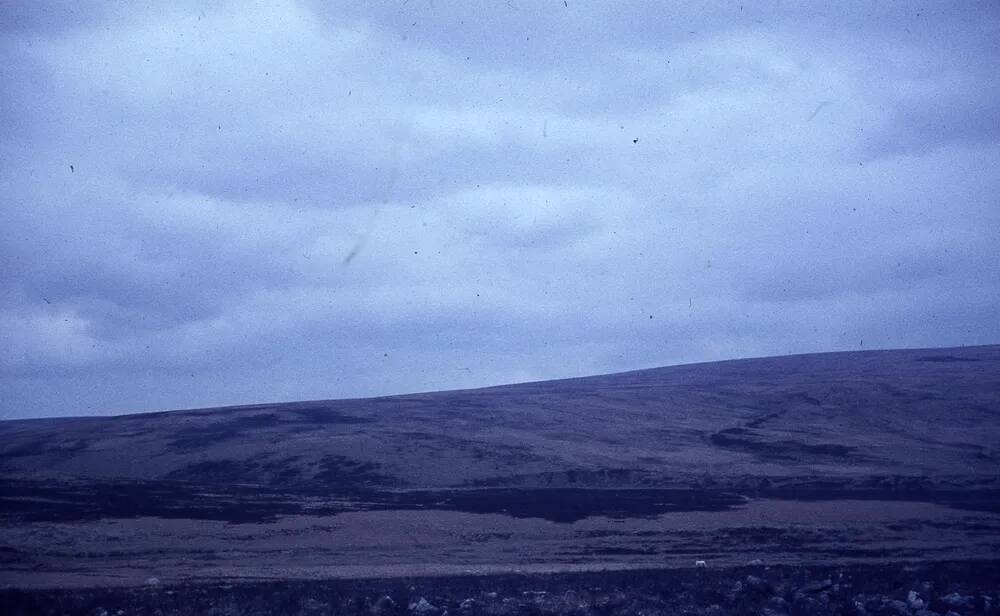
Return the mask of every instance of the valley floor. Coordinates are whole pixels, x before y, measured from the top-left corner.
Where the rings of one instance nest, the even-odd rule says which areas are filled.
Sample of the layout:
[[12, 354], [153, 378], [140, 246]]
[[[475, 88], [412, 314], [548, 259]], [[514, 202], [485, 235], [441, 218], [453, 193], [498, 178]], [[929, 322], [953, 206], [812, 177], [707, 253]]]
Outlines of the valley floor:
[[37, 588], [140, 586], [152, 578], [168, 585], [219, 580], [301, 580], [532, 573], [691, 567], [699, 559], [713, 568], [741, 566], [757, 560], [767, 565], [868, 564], [905, 561], [958, 561], [988, 559], [1000, 554], [1000, 515], [994, 493], [924, 494], [919, 501], [903, 495], [860, 493], [822, 500], [689, 490], [453, 490], [357, 494], [332, 499], [315, 496], [189, 490], [186, 498], [177, 486], [156, 485], [165, 495], [161, 503], [135, 483], [117, 487], [125, 493], [97, 484], [48, 486], [8, 482], [0, 495], [0, 587]]

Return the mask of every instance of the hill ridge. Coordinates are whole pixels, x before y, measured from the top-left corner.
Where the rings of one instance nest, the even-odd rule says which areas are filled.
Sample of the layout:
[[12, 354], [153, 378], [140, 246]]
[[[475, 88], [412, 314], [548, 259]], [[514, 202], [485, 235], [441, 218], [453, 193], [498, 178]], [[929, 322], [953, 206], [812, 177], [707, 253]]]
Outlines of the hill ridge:
[[688, 485], [709, 479], [726, 484], [742, 477], [839, 479], [846, 485], [864, 478], [901, 476], [981, 478], [997, 472], [1000, 436], [1000, 345], [972, 347], [824, 353], [698, 363], [591, 376], [472, 389], [364, 398], [247, 405], [112, 416], [0, 423], [0, 476], [54, 474], [111, 479], [164, 480], [168, 479], [312, 486], [448, 487], [523, 482], [525, 477], [543, 477], [549, 486], [556, 478], [597, 477], [608, 468], [633, 478], [637, 488], [650, 484]]

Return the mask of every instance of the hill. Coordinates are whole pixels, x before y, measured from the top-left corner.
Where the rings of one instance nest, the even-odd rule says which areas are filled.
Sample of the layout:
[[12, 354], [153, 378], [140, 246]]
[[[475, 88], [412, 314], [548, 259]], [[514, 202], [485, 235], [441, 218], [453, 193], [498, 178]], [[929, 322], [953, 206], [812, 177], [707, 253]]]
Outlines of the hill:
[[761, 561], [770, 565], [983, 559], [1000, 551], [1000, 346], [965, 348], [836, 353], [718, 362], [481, 389], [349, 400], [299, 402], [103, 417], [0, 421], [0, 585], [46, 587], [135, 585], [152, 578], [166, 581], [235, 579], [282, 580], [682, 567], [702, 559], [719, 568]]
[[834, 483], [846, 485], [890, 485], [896, 478], [917, 477], [921, 483], [947, 486], [978, 485], [996, 480], [1000, 449], [1000, 345], [970, 348], [838, 353], [741, 360], [653, 369], [619, 374], [468, 390], [352, 400], [314, 401], [117, 416], [0, 422], [0, 472], [6, 475], [38, 475], [304, 487], [335, 490], [360, 487], [413, 488], [472, 486], [555, 486], [678, 487], [704, 484], [748, 487], [755, 480]]

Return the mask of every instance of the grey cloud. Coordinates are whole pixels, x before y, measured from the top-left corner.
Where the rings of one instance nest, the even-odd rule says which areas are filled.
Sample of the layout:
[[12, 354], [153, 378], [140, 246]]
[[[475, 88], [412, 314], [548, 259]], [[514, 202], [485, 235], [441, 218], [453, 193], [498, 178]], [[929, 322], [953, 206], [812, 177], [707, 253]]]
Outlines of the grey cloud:
[[6, 416], [115, 412], [475, 386], [740, 356], [852, 348], [994, 343], [1000, 335], [997, 183], [997, 12], [992, 5], [866, 4], [820, 6], [720, 5], [697, 11], [651, 3], [501, 3], [492, 7], [412, 0], [402, 3], [127, 4], [24, 5], [6, 16], [0, 48], [3, 58], [0, 239], [0, 379]]
[[985, 92], [978, 89], [956, 90], [949, 88], [941, 88], [949, 91], [949, 97], [942, 100], [905, 101], [896, 108], [894, 116], [884, 134], [877, 137], [872, 147], [877, 156], [896, 155], [911, 153], [924, 154], [934, 149], [954, 144], [982, 145], [995, 144], [1000, 138], [1000, 103], [996, 102], [1000, 93], [996, 90]]
[[37, 32], [43, 33], [62, 32], [69, 30], [94, 26], [100, 23], [108, 17], [107, 4], [92, 0], [55, 0], [51, 2], [40, 3], [30, 2], [6, 2], [0, 15], [0, 31]]

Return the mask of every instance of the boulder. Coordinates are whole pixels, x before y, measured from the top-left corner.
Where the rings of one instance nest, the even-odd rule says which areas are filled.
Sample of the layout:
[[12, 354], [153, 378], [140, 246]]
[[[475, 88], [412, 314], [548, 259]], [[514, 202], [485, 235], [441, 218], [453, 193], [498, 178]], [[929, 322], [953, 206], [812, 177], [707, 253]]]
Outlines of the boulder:
[[826, 613], [823, 604], [815, 598], [798, 593], [796, 596], [793, 603], [793, 613], [802, 614], [817, 614]]
[[375, 616], [382, 616], [394, 613], [397, 607], [397, 603], [392, 598], [387, 595], [384, 595], [376, 600], [370, 607], [370, 612]]
[[818, 593], [829, 589], [833, 587], [833, 581], [829, 578], [824, 580], [810, 583], [801, 587], [800, 591], [804, 593]]
[[757, 576], [749, 575], [742, 581], [741, 588], [742, 594], [754, 596], [759, 598], [773, 594], [773, 587], [765, 580]]
[[901, 616], [912, 616], [912, 613], [907, 603], [903, 601], [899, 600], [893, 600], [888, 603], [890, 609], [897, 614]]
[[906, 601], [908, 606], [912, 610], [920, 610], [925, 607], [925, 603], [920, 597], [916, 591], [910, 590], [908, 593]]
[[953, 592], [940, 598], [941, 601], [950, 608], [955, 609], [966, 609], [974, 607], [975, 603], [975, 599], [971, 596], [966, 596], [957, 592]]
[[330, 605], [311, 597], [305, 597], [300, 600], [300, 609], [305, 613], [329, 613]]
[[426, 599], [422, 597], [418, 600], [410, 604], [409, 607], [410, 612], [419, 616], [431, 616], [438, 613], [438, 608], [426, 600]]
[[779, 596], [773, 596], [766, 601], [761, 609], [762, 616], [786, 616], [789, 612], [789, 604], [785, 599]]

